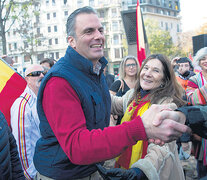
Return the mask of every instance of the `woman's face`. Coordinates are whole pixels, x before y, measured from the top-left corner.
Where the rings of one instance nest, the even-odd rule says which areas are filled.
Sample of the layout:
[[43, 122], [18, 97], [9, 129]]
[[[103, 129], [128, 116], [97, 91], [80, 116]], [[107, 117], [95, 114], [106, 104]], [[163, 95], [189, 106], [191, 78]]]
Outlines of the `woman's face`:
[[157, 59], [151, 59], [146, 63], [140, 73], [140, 84], [142, 89], [145, 90], [151, 90], [156, 88], [160, 86], [161, 86], [164, 75], [163, 70], [163, 66], [161, 62]]
[[135, 76], [137, 73], [137, 65], [134, 59], [128, 59], [125, 63], [125, 70], [126, 76]]
[[199, 64], [202, 70], [207, 71], [207, 55], [203, 57], [199, 62]]

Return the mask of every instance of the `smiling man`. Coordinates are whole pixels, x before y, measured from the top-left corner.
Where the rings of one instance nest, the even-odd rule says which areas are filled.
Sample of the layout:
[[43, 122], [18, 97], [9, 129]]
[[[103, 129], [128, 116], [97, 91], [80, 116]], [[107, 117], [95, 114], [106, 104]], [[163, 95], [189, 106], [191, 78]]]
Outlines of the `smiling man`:
[[[142, 123], [142, 119], [138, 117], [128, 123], [114, 127], [109, 127], [111, 101], [106, 81], [103, 70], [108, 61], [103, 57], [104, 53], [104, 29], [95, 11], [89, 7], [84, 7], [74, 11], [68, 18], [66, 26], [69, 45], [64, 56], [58, 61], [46, 75], [42, 82], [39, 92], [37, 105], [38, 113], [40, 120], [40, 129], [42, 137], [37, 141], [34, 159], [34, 163], [38, 173], [35, 179], [74, 179], [95, 180], [99, 179], [96, 163], [104, 161], [115, 157], [121, 153], [125, 148], [134, 144], [140, 139], [155, 138], [159, 138], [163, 137], [168, 141], [178, 136], [182, 132], [187, 130], [186, 126], [176, 123], [174, 125], [171, 123], [164, 127], [156, 126], [152, 125], [153, 118], [146, 118], [149, 120], [143, 120], [144, 124]], [[148, 114], [152, 114], [155, 109], [152, 109]]]

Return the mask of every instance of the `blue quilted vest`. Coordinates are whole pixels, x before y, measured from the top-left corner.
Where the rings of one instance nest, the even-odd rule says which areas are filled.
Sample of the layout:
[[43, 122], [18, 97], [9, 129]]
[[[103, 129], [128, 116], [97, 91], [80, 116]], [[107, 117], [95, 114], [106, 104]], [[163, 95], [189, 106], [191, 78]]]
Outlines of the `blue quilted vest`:
[[111, 101], [107, 85], [105, 78], [103, 74], [103, 69], [107, 63], [106, 59], [102, 57], [99, 61], [102, 65], [101, 72], [99, 76], [93, 72], [93, 66], [92, 62], [86, 59], [77, 53], [74, 49], [69, 46], [64, 57], [59, 60], [51, 69], [44, 78], [41, 84], [38, 95], [37, 102], [37, 108], [40, 121], [40, 129], [42, 137], [37, 141], [36, 148], [34, 158], [34, 163], [37, 170], [40, 174], [56, 179], [74, 179], [86, 177], [88, 176], [97, 170], [95, 165], [78, 165], [72, 164], [60, 146], [46, 118], [45, 114], [43, 110], [42, 103], [43, 92], [46, 84], [48, 80], [52, 77], [61, 77], [67, 80], [71, 85], [76, 92], [81, 102], [81, 104], [86, 120], [86, 125], [88, 130], [97, 129], [103, 129], [109, 125]]

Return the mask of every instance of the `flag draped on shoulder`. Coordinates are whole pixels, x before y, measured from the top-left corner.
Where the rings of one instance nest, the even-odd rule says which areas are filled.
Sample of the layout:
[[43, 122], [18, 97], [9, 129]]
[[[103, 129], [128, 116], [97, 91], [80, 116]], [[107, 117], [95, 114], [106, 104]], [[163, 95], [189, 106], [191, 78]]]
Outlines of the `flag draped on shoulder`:
[[5, 60], [0, 59], [0, 109], [4, 115], [7, 121], [9, 126], [10, 126], [10, 109], [15, 100], [21, 95], [26, 87], [27, 84], [23, 77], [19, 74], [4, 61]]
[[143, 20], [140, 7], [139, 2], [139, 0], [137, 0], [136, 15], [136, 22], [138, 23], [136, 23], [137, 43], [137, 56], [140, 66], [141, 66], [143, 60], [146, 58], [145, 45], [146, 41], [145, 43], [146, 34], [145, 32]]

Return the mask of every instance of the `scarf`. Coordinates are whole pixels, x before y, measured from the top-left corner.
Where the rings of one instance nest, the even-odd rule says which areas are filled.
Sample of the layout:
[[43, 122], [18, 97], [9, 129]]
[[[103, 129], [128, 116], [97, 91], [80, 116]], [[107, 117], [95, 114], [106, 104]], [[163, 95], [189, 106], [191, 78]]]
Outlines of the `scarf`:
[[[144, 158], [147, 153], [148, 141], [139, 140], [136, 144], [132, 146], [127, 148], [121, 155], [116, 158], [115, 167], [115, 168], [119, 168], [128, 169], [136, 162], [140, 159]], [[150, 102], [148, 101], [142, 101], [144, 100], [146, 96], [141, 101], [141, 97], [138, 98], [138, 103], [137, 103], [134, 101], [131, 102], [126, 111], [121, 121], [121, 124], [125, 122], [126, 122], [130, 121], [138, 116], [142, 116], [145, 111], [150, 107]]]

